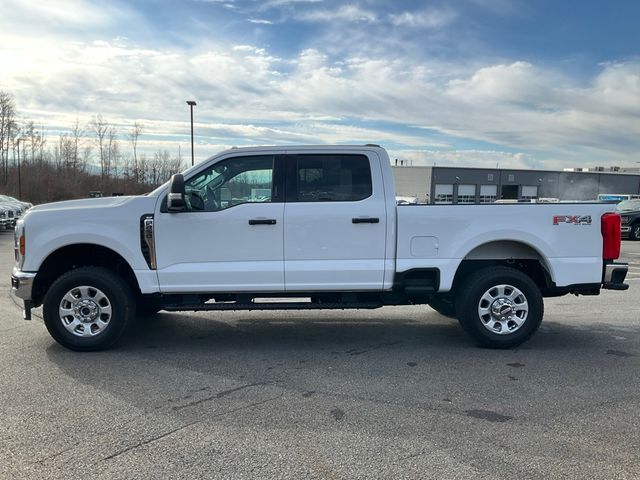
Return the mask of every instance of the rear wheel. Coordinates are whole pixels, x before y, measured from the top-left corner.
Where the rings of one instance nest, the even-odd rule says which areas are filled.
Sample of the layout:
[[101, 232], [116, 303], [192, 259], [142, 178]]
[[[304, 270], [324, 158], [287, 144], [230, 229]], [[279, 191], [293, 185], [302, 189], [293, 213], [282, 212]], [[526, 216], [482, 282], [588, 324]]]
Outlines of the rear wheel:
[[640, 222], [636, 222], [638, 223], [633, 224], [631, 228], [630, 233], [629, 235], [631, 240], [639, 241], [640, 239]]
[[490, 348], [512, 348], [526, 341], [538, 328], [543, 318], [544, 308], [543, 298], [538, 287], [528, 276], [517, 270], [505, 267], [497, 267], [479, 270], [469, 277], [458, 291], [456, 306], [457, 316], [464, 329], [482, 346]]
[[119, 276], [108, 269], [97, 267], [82, 267], [66, 273], [59, 277], [48, 290], [43, 303], [43, 315], [45, 324], [52, 337], [59, 343], [69, 349], [81, 351], [101, 350], [110, 347], [120, 338], [135, 315], [135, 305], [129, 285]]

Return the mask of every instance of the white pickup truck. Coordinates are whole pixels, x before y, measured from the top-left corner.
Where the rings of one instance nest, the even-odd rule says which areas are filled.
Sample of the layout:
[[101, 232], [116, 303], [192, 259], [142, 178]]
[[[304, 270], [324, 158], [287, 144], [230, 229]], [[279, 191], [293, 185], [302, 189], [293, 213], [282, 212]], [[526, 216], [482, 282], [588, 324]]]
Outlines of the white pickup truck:
[[446, 316], [456, 317], [467, 332], [482, 346], [505, 349], [520, 344], [534, 333], [543, 319], [543, 297], [571, 294], [597, 295], [601, 288], [624, 290], [628, 265], [614, 262], [620, 251], [620, 219], [612, 205], [595, 203], [446, 205], [396, 205], [393, 175], [387, 151], [375, 145], [242, 148], [227, 150], [191, 168], [145, 196], [76, 200], [33, 207], [16, 226], [16, 264], [12, 274], [13, 291], [24, 300], [24, 318], [30, 318], [30, 309], [42, 305], [45, 324], [53, 338], [72, 350], [95, 350], [111, 346], [137, 317], [163, 310], [322, 309], [376, 308], [388, 305], [427, 304]]

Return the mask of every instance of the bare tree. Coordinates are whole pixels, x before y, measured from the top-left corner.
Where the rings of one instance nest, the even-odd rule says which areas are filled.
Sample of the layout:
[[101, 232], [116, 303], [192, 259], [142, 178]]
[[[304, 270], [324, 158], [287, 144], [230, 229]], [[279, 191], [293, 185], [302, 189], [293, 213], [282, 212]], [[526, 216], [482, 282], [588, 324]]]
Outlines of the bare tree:
[[80, 123], [77, 118], [71, 130], [71, 136], [73, 144], [72, 157], [72, 166], [75, 170], [82, 171], [84, 170], [84, 165], [81, 165], [80, 152], [80, 144], [81, 140], [85, 135], [85, 131], [80, 127]]
[[0, 164], [4, 172], [4, 179], [6, 183], [8, 172], [8, 160], [9, 146], [11, 142], [12, 134], [11, 130], [15, 128], [15, 102], [12, 96], [8, 92], [0, 91]]
[[139, 181], [138, 165], [137, 152], [137, 145], [139, 136], [143, 133], [143, 126], [136, 121], [135, 121], [133, 126], [129, 132], [128, 136], [132, 146], [133, 152], [133, 177], [135, 182], [138, 183]]
[[23, 129], [25, 141], [30, 144], [31, 158], [31, 163], [34, 163], [34, 152], [37, 147], [33, 144], [37, 141], [36, 139], [37, 135], [35, 125], [33, 121], [27, 121], [24, 126]]
[[89, 124], [89, 128], [95, 133], [99, 151], [101, 172], [101, 178], [104, 180], [108, 175], [108, 169], [107, 164], [108, 156], [105, 147], [105, 138], [107, 135], [109, 128], [109, 124], [104, 119], [100, 113], [99, 115], [94, 116]]
[[140, 183], [149, 183], [149, 174], [148, 176], [149, 168], [149, 161], [146, 154], [142, 153], [140, 157], [138, 163], [138, 178]]
[[[19, 189], [23, 198], [36, 203], [84, 197], [92, 190], [101, 190], [105, 192], [121, 192], [127, 194], [140, 194], [167, 180], [171, 175], [182, 168], [181, 154], [174, 158], [165, 150], [160, 150], [153, 155], [138, 154], [139, 139], [143, 131], [142, 125], [136, 121], [127, 133], [127, 139], [131, 144], [133, 156], [122, 154], [116, 128], [98, 114], [83, 128], [78, 120], [54, 142], [48, 142], [45, 127], [33, 121], [16, 122], [17, 111], [13, 97], [5, 92], [0, 92], [0, 175], [4, 173], [5, 183], [2, 191], [16, 196]], [[91, 162], [93, 145], [99, 150], [95, 156], [100, 160], [100, 174], [95, 174], [86, 167]], [[18, 162], [21, 170], [21, 182], [17, 182]], [[13, 151], [13, 163], [9, 164], [11, 151]], [[89, 136], [93, 137], [91, 141], [86, 140]]]
[[118, 166], [119, 154], [119, 144], [117, 138], [117, 130], [113, 127], [108, 128], [107, 145], [107, 173], [108, 177], [113, 171], [113, 176], [117, 178], [118, 172], [117, 173]]
[[31, 140], [31, 161], [35, 160], [34, 156], [35, 152], [38, 152], [38, 162], [41, 163], [45, 161], [45, 156], [44, 147], [47, 142], [47, 134], [44, 128], [44, 124], [40, 124], [39, 130], [34, 127], [33, 136]]

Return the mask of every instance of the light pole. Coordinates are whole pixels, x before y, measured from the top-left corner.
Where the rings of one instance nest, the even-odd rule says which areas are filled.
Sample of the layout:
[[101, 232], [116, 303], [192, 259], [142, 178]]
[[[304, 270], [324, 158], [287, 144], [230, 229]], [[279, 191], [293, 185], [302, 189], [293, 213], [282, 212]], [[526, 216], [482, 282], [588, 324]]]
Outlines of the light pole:
[[25, 140], [22, 138], [18, 138], [17, 141], [18, 160], [17, 164], [18, 178], [18, 199], [22, 199], [21, 190], [21, 170], [20, 149], [20, 142]]
[[196, 102], [192, 100], [190, 101], [186, 101], [186, 102], [190, 107], [191, 130], [191, 147], [192, 167], [194, 164], [194, 143], [193, 122], [193, 108], [196, 104]]

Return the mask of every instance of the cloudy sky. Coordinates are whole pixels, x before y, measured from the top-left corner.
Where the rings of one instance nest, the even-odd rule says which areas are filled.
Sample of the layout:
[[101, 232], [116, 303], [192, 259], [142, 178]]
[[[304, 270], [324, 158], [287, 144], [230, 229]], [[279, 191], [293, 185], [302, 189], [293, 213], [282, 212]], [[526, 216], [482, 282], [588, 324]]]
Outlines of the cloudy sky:
[[189, 151], [188, 99], [195, 99], [196, 158], [201, 160], [231, 145], [334, 143], [378, 143], [388, 148], [393, 157], [409, 159], [418, 164], [555, 168], [570, 166], [618, 165], [632, 166], [640, 160], [640, 0], [505, 0], [401, 1], [363, 0], [356, 2], [325, 0], [138, 0], [129, 2], [82, 0], [0, 0], [0, 89], [13, 93], [21, 116], [45, 124], [52, 140], [77, 119], [85, 123], [97, 112], [119, 128], [125, 152], [125, 134], [135, 119], [144, 125], [141, 146], [147, 150]]

